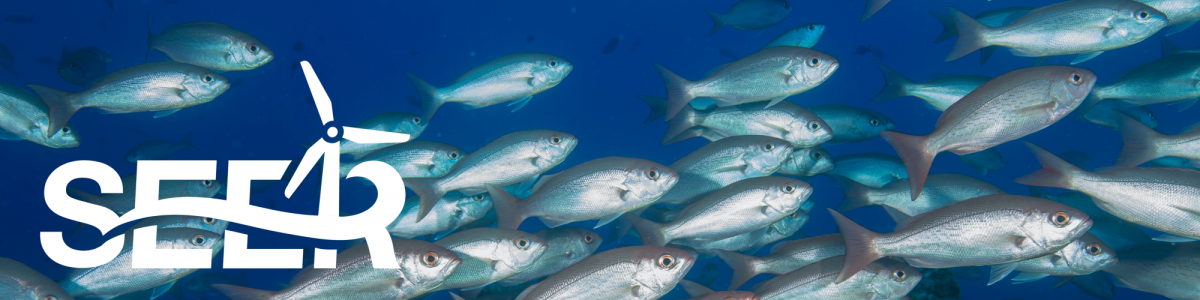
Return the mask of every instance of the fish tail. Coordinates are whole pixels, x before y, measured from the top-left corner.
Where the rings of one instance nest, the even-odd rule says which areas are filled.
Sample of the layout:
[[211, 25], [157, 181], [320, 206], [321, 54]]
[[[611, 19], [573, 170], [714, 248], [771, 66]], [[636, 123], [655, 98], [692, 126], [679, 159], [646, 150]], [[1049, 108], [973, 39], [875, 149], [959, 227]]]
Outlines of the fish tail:
[[842, 201], [836, 209], [838, 212], [844, 212], [866, 206], [871, 205], [867, 196], [867, 194], [872, 188], [840, 175], [832, 174], [827, 175], [836, 182], [842, 189], [845, 194]]
[[736, 290], [746, 282], [762, 272], [758, 269], [760, 259], [756, 257], [739, 253], [723, 250], [717, 250], [717, 255], [734, 270], [729, 288], [729, 290]]
[[430, 120], [433, 115], [440, 106], [446, 102], [439, 96], [437, 87], [430, 84], [411, 73], [406, 72], [406, 74], [417, 91], [420, 101], [420, 106], [422, 113], [422, 117], [426, 120]]
[[952, 7], [947, 8], [956, 22], [957, 31], [959, 32], [959, 38], [951, 51], [944, 61], [951, 61], [959, 58], [988, 45], [984, 35], [989, 27], [983, 24], [966, 14]]
[[910, 95], [908, 89], [913, 83], [912, 81], [890, 68], [882, 64], [877, 64], [877, 65], [883, 74], [885, 79], [885, 85], [881, 91], [871, 100], [874, 101], [884, 101], [896, 98], [904, 97]]
[[1120, 116], [1122, 120], [1121, 131], [1124, 145], [1114, 166], [1136, 166], [1159, 157], [1160, 155], [1156, 141], [1166, 137], [1141, 123], [1121, 114]]
[[931, 11], [929, 12], [943, 27], [942, 31], [939, 36], [935, 38], [934, 42], [938, 43], [948, 39], [951, 37], [958, 35], [957, 27], [956, 27], [954, 19], [949, 15], [937, 12]]
[[661, 77], [667, 90], [666, 120], [670, 120], [684, 108], [695, 96], [690, 93], [689, 88], [691, 82], [678, 75], [661, 65], [654, 63], [654, 65]]
[[1075, 116], [1075, 120], [1078, 121], [1081, 119], [1085, 119], [1086, 114], [1090, 112], [1099, 102], [1105, 100], [1103, 96], [1099, 93], [1097, 93], [1097, 89], [1093, 88], [1089, 93], [1085, 99], [1077, 108], [1074, 112]]
[[[679, 281], [679, 285], [692, 297], [700, 297], [704, 295], [710, 294], [715, 292], [715, 291], [699, 283], [694, 282], [689, 280], [684, 279]], [[731, 291], [737, 288], [730, 288]]]
[[665, 246], [670, 241], [663, 231], [661, 224], [655, 223], [633, 214], [626, 214], [624, 217], [631, 223], [634, 228], [642, 238], [644, 245]]
[[883, 255], [873, 248], [872, 242], [881, 235], [865, 228], [837, 212], [829, 209], [843, 235], [846, 251], [843, 267], [834, 283], [839, 283], [843, 282], [854, 275], [870, 263], [883, 257]]
[[981, 55], [980, 66], [983, 66], [986, 62], [999, 48], [998, 46], [988, 46], [981, 49]]
[[667, 130], [664, 136], [662, 143], [665, 145], [701, 135], [702, 131], [698, 129], [693, 129], [697, 123], [697, 114], [695, 109], [689, 106], [685, 106], [681, 111], [677, 118], [674, 118], [669, 121]]
[[438, 188], [436, 178], [409, 178], [404, 180], [405, 187], [414, 191], [418, 196], [420, 200], [419, 205], [419, 210], [417, 216], [417, 222], [421, 221], [434, 207], [439, 200], [445, 195], [445, 192]]
[[905, 164], [906, 170], [909, 176], [911, 200], [915, 200], [920, 194], [933, 161], [936, 156], [937, 152], [931, 152], [927, 144], [927, 140], [926, 136], [913, 136], [889, 131], [885, 131], [880, 134], [886, 141], [894, 147], [897, 153]]
[[1054, 200], [1055, 196], [1044, 189], [1040, 187], [1034, 186], [1029, 186], [1030, 196], [1040, 198]]
[[1164, 36], [1160, 36], [1160, 40], [1162, 55], [1164, 57], [1180, 52], [1182, 49]]
[[644, 121], [644, 123], [648, 123], [664, 116], [666, 112], [667, 103], [667, 99], [659, 97], [646, 95], [639, 95], [638, 97], [644, 101], [651, 109], [650, 113]]
[[860, 19], [860, 22], [867, 20], [889, 3], [892, 0], [868, 0], [865, 8], [863, 14]]
[[1026, 141], [1025, 146], [1029, 147], [1044, 168], [1033, 173], [1016, 179], [1015, 182], [1022, 184], [1034, 186], [1053, 187], [1067, 189], [1071, 189], [1071, 179], [1076, 176], [1083, 174], [1085, 171], [1065, 161], [1040, 147]]
[[71, 99], [72, 93], [39, 85], [29, 84], [28, 87], [33, 90], [42, 98], [48, 109], [49, 126], [45, 137], [50, 137], [62, 129], [70, 118], [80, 108], [71, 104]]
[[197, 149], [194, 145], [192, 141], [192, 132], [190, 131], [186, 133], [179, 143], [187, 148], [192, 149]]
[[493, 205], [496, 210], [497, 218], [497, 228], [513, 229], [517, 229], [526, 218], [521, 212], [519, 199], [501, 188], [491, 185], [487, 185], [486, 188], [492, 199]]
[[211, 286], [232, 300], [263, 300], [268, 299], [273, 296], [274, 292], [243, 287], [225, 284], [212, 284]]
[[705, 12], [709, 15], [712, 20], [714, 24], [710, 32], [710, 36], [714, 35], [720, 29], [726, 25], [723, 20], [724, 16], [716, 12], [706, 9], [705, 8]]

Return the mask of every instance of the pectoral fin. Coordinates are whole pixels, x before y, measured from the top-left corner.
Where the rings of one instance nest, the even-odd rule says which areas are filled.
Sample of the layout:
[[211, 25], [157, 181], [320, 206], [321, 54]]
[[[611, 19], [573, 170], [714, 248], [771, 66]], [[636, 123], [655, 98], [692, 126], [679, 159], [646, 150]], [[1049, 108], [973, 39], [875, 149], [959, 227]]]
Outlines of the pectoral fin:
[[782, 96], [770, 100], [770, 102], [763, 108], [770, 108], [770, 107], [783, 101], [786, 99], [786, 96]]
[[514, 112], [522, 108], [532, 99], [533, 95], [530, 95], [517, 100], [512, 101], [507, 105], [510, 106], [516, 106], [510, 112]]
[[1193, 106], [1198, 101], [1200, 101], [1200, 99], [1191, 99], [1189, 100], [1180, 101], [1176, 102], [1170, 104], [1175, 105], [1180, 105], [1178, 109], [1179, 113]]
[[150, 297], [151, 300], [155, 299], [166, 293], [175, 283], [177, 281], [172, 281], [154, 288]]
[[1172, 243], [1185, 243], [1198, 241], [1196, 239], [1192, 238], [1179, 236], [1177, 235], [1165, 233], [1157, 237], [1153, 238], [1154, 241]]
[[1001, 280], [1012, 272], [1013, 272], [1017, 265], [1016, 263], [1004, 263], [1006, 264], [991, 265], [991, 275], [988, 284], [989, 286]]
[[618, 212], [618, 213], [603, 217], [598, 221], [594, 228], [595, 229], [597, 229], [613, 221], [623, 215], [624, 212]]
[[171, 110], [167, 110], [161, 111], [156, 112], [153, 118], [159, 118], [167, 116], [175, 113], [181, 110], [182, 109], [175, 109]]
[[1103, 53], [1105, 51], [1094, 51], [1096, 52], [1083, 53], [1076, 56], [1074, 60], [1069, 64], [1073, 65], [1078, 64], [1089, 60], [1094, 58], [1099, 55]]
[[1023, 272], [1011, 279], [1013, 284], [1027, 283], [1037, 281], [1049, 276], [1049, 274], [1039, 273]]

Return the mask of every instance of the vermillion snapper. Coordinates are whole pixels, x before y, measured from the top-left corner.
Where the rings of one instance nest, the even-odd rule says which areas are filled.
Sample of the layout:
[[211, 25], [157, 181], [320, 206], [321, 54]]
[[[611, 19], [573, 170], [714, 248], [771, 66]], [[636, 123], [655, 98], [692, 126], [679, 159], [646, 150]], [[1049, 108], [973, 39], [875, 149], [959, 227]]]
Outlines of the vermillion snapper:
[[65, 125], [56, 132], [49, 132], [49, 125], [46, 108], [43, 102], [34, 95], [24, 90], [0, 81], [0, 139], [9, 140], [26, 140], [41, 145], [53, 148], [74, 148], [80, 145], [79, 135], [71, 126]]
[[[345, 177], [356, 166], [365, 161], [378, 161], [386, 163], [394, 168], [402, 178], [408, 179], [413, 178], [434, 178], [443, 176], [448, 173], [453, 166], [468, 153], [454, 146], [442, 143], [430, 141], [411, 141], [390, 146], [362, 154], [353, 161], [340, 163], [340, 176]], [[372, 184], [369, 180], [362, 180], [363, 183]]]
[[430, 212], [430, 218], [426, 218], [416, 221], [418, 210], [419, 199], [406, 201], [404, 210], [387, 226], [388, 232], [394, 236], [408, 238], [419, 237], [429, 235], [436, 235], [435, 240], [449, 234], [460, 227], [481, 218], [489, 212], [493, 206], [491, 196], [486, 193], [477, 194], [469, 196], [456, 192], [450, 192], [440, 200]]
[[951, 105], [975, 89], [992, 79], [991, 77], [972, 75], [946, 75], [927, 82], [916, 82], [881, 64], [877, 65], [883, 73], [886, 83], [883, 89], [871, 101], [883, 101], [908, 96], [917, 97], [925, 101], [928, 107], [940, 111], [944, 111]]
[[1200, 299], [1200, 285], [1196, 285], [1196, 278], [1200, 277], [1200, 244], [1194, 243], [1187, 243], [1171, 244], [1157, 243], [1151, 246], [1139, 248], [1122, 253], [1120, 261], [1104, 270], [1114, 276], [1119, 286], [1145, 292], [1157, 294], [1173, 299]]
[[960, 201], [982, 196], [1005, 193], [1001, 189], [985, 181], [966, 175], [949, 173], [951, 174], [932, 174], [925, 183], [925, 191], [915, 201], [910, 198], [910, 187], [906, 179], [900, 179], [882, 188], [873, 188], [837, 175], [830, 175], [842, 188], [845, 195], [841, 203], [836, 209], [840, 212], [845, 212], [866, 206], [875, 205], [883, 206], [889, 215], [898, 223], [917, 215]]
[[816, 147], [795, 149], [777, 173], [788, 175], [799, 176], [814, 176], [834, 169], [836, 166], [831, 155], [822, 146], [814, 146]]
[[1158, 158], [1168, 156], [1187, 159], [1194, 165], [1200, 164], [1200, 123], [1191, 125], [1178, 135], [1165, 135], [1125, 116], [1122, 120], [1124, 125], [1122, 129], [1123, 147], [1115, 165], [1132, 167], [1137, 166]]
[[839, 175], [871, 187], [877, 188], [881, 188], [891, 182], [908, 177], [903, 161], [897, 157], [891, 155], [879, 153], [857, 153], [855, 154], [843, 155], [834, 158], [834, 168], [824, 173], [828, 175]]
[[678, 172], [679, 182], [657, 201], [673, 206], [684, 206], [692, 203], [705, 195], [735, 182], [748, 178], [768, 176], [779, 171], [793, 149], [787, 141], [766, 136], [749, 135], [729, 137], [710, 143], [692, 152], [670, 165], [670, 169]]
[[1136, 0], [1139, 2], [1149, 5], [1162, 12], [1167, 16], [1168, 22], [1166, 25], [1170, 27], [1165, 30], [1165, 35], [1168, 36], [1178, 33], [1188, 28], [1200, 20], [1200, 2], [1189, 0]]
[[[132, 242], [127, 242], [118, 256], [109, 262], [93, 268], [72, 270], [59, 284], [74, 297], [90, 297], [108, 299], [121, 295], [140, 291], [154, 289], [154, 297], [163, 293], [178, 280], [197, 270], [184, 268], [132, 268]], [[158, 249], [199, 249], [212, 250], [212, 256], [216, 255], [223, 244], [223, 240], [220, 234], [204, 230], [188, 228], [157, 229], [157, 240], [156, 244]], [[126, 240], [133, 239], [131, 234]]]
[[657, 299], [671, 291], [695, 263], [696, 259], [683, 250], [651, 246], [629, 246], [597, 253], [526, 289], [517, 299], [524, 300], [575, 299], [610, 300], [638, 299], [645, 300]]
[[[68, 188], [69, 193], [80, 200], [105, 207], [120, 215], [134, 209], [136, 194], [136, 174], [121, 177], [123, 193], [119, 194], [109, 194], [95, 195], [72, 188]], [[220, 181], [212, 180], [168, 180], [160, 183], [158, 200], [179, 197], [195, 197], [206, 198], [213, 197], [222, 189], [223, 185]]]
[[921, 271], [907, 264], [894, 260], [885, 258], [871, 263], [864, 268], [862, 274], [856, 275], [843, 282], [835, 280], [843, 264], [844, 256], [834, 256], [771, 279], [753, 290], [763, 300], [798, 299], [828, 300], [873, 299], [900, 299], [909, 293], [922, 279]]
[[1071, 277], [1085, 275], [1100, 271], [1112, 265], [1118, 261], [1116, 252], [1096, 236], [1086, 234], [1077, 240], [1055, 253], [1033, 259], [1020, 261], [1012, 263], [992, 266], [992, 273], [988, 285], [998, 282], [1013, 271], [1022, 272], [1010, 280], [1015, 284], [1036, 281], [1049, 276]]
[[803, 267], [831, 257], [845, 255], [845, 246], [841, 234], [829, 234], [820, 236], [802, 239], [785, 244], [778, 245], [766, 256], [758, 257], [732, 252], [722, 251], [719, 255], [734, 271], [730, 285], [730, 289], [736, 289], [752, 278], [760, 274], [770, 274], [783, 275]]
[[214, 22], [194, 22], [170, 25], [157, 35], [149, 30], [149, 15], [147, 15], [148, 44], [150, 50], [158, 50], [174, 61], [186, 63], [221, 72], [252, 70], [274, 60], [273, 52], [263, 43], [251, 35], [228, 25]]
[[526, 105], [534, 96], [559, 84], [573, 69], [573, 64], [558, 56], [542, 53], [516, 53], [506, 55], [469, 70], [460, 76], [449, 86], [438, 88], [410, 73], [406, 73], [419, 94], [422, 117], [428, 121], [440, 106], [448, 102], [460, 102], [469, 109], [475, 109], [511, 101], [510, 106], [515, 106], [512, 111], [516, 111]]
[[[405, 112], [384, 112], [371, 117], [364, 121], [354, 126], [355, 128], [402, 133], [409, 135], [410, 140], [416, 140], [429, 124], [418, 115]], [[395, 144], [384, 143], [362, 144], [344, 139], [340, 140], [340, 153], [352, 155], [357, 159], [372, 151], [390, 146]]]
[[1200, 76], [1200, 53], [1181, 53], [1162, 58], [1139, 66], [1116, 81], [1107, 85], [1097, 85], [1091, 93], [1086, 102], [1080, 107], [1080, 111], [1086, 114], [1092, 107], [1102, 100], [1113, 99], [1123, 106], [1141, 106], [1162, 103], [1181, 103], [1180, 111], [1189, 107], [1195, 103], [1200, 96], [1200, 85], [1197, 80]]
[[533, 234], [546, 241], [548, 246], [544, 254], [525, 270], [498, 282], [504, 285], [514, 285], [552, 275], [592, 255], [599, 247], [603, 243], [603, 239], [593, 231], [575, 227], [561, 227], [541, 230]]
[[22, 263], [8, 258], [0, 258], [0, 296], [6, 299], [23, 300], [74, 300], [74, 298], [55, 282], [44, 275]]
[[779, 221], [800, 209], [803, 203], [807, 201], [812, 192], [812, 187], [803, 181], [783, 177], [769, 176], [742, 180], [709, 194], [686, 208], [672, 221], [666, 224], [658, 224], [630, 214], [625, 216], [639, 232], [645, 245], [665, 245], [674, 240], [688, 240], [697, 242], [714, 241], [730, 237], [757, 229]]
[[[803, 148], [816, 146], [833, 138], [832, 132], [827, 123], [811, 111], [791, 102], [785, 101], [774, 105], [764, 102], [751, 103], [725, 107], [719, 107], [709, 110], [697, 110], [689, 105], [684, 106], [677, 117], [671, 120], [662, 141], [664, 145], [673, 143], [696, 137], [702, 137], [711, 141], [715, 141], [732, 136], [747, 135], [757, 135], [768, 136], [788, 140], [794, 147]], [[652, 120], [665, 111], [666, 103], [662, 98], [643, 96], [642, 98], [652, 109], [649, 120]]]
[[[989, 27], [999, 27], [1007, 25], [1024, 16], [1034, 9], [1034, 7], [1020, 6], [1015, 6], [982, 12], [974, 16], [977, 21]], [[935, 39], [935, 43], [941, 42], [947, 39], [958, 35], [958, 30], [953, 18], [949, 15], [931, 11], [930, 13], [939, 21], [943, 27], [942, 33]], [[984, 65], [990, 56], [1000, 47], [996, 46], [988, 46], [981, 49], [981, 55], [980, 66]]]
[[532, 234], [510, 229], [488, 228], [476, 228], [455, 233], [435, 242], [435, 244], [455, 252], [463, 261], [462, 265], [446, 278], [440, 289], [454, 289], [471, 290], [481, 288], [527, 270], [544, 254], [548, 247], [545, 240]]

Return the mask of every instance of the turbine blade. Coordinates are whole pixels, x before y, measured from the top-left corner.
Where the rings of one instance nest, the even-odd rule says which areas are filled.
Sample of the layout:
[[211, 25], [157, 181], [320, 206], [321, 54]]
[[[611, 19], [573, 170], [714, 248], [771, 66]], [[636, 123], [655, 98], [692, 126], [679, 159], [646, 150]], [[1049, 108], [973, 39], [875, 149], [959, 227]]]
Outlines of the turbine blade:
[[337, 144], [332, 144], [328, 143], [323, 140], [317, 140], [306, 152], [301, 160], [294, 173], [285, 190], [285, 197], [290, 198], [301, 183], [312, 170], [315, 165], [326, 153], [332, 145], [335, 155], [337, 155]]
[[343, 127], [344, 131], [343, 138], [361, 144], [389, 143], [393, 144], [407, 142], [411, 137], [407, 134], [373, 130], [350, 127]]
[[334, 120], [332, 108], [330, 99], [314, 71], [310, 63], [302, 60], [301, 65], [304, 73], [311, 93], [323, 124], [327, 124]]

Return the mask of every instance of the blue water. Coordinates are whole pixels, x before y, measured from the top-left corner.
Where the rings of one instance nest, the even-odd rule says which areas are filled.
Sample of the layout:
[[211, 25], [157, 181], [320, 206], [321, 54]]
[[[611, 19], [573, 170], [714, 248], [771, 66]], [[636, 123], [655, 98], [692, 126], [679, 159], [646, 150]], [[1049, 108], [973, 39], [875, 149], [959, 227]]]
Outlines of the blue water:
[[[20, 76], [0, 71], [0, 81], [17, 85], [38, 84], [77, 92], [55, 73], [55, 66], [34, 62], [38, 57], [58, 58], [62, 42], [73, 48], [94, 45], [113, 55], [110, 71], [142, 63], [146, 50], [146, 12], [151, 12], [151, 30], [157, 33], [166, 25], [195, 21], [219, 21], [252, 34], [274, 50], [275, 61], [252, 71], [224, 73], [230, 80], [242, 82], [212, 102], [154, 120], [149, 113], [107, 115], [84, 108], [70, 122], [82, 137], [81, 148], [50, 149], [27, 142], [1, 141], [0, 256], [22, 261], [53, 279], [61, 279], [68, 270], [50, 261], [41, 250], [37, 234], [44, 231], [71, 231], [77, 224], [51, 213], [40, 196], [46, 178], [57, 166], [80, 159], [108, 163], [124, 177], [137, 169], [122, 158], [128, 149], [149, 138], [177, 140], [190, 131], [198, 149], [181, 151], [174, 159], [219, 161], [221, 175], [228, 160], [287, 160], [303, 155], [304, 148], [324, 132], [301, 73], [290, 70], [293, 60], [310, 60], [331, 98], [337, 120], [351, 125], [383, 111], [420, 111], [404, 99], [417, 94], [403, 74], [409, 71], [438, 86], [448, 85], [459, 73], [503, 55], [516, 52], [546, 52], [569, 59], [576, 68], [560, 85], [534, 97], [526, 107], [514, 113], [502, 105], [469, 111], [453, 103], [440, 108], [421, 138], [452, 144], [470, 152], [504, 134], [518, 130], [553, 129], [572, 133], [581, 140], [577, 148], [555, 171], [603, 156], [631, 156], [668, 164], [708, 142], [700, 138], [665, 146], [660, 144], [666, 123], [642, 124], [648, 109], [635, 95], [666, 95], [652, 62], [659, 62], [687, 78], [698, 78], [714, 66], [733, 60], [720, 52], [744, 56], [754, 52], [780, 32], [797, 25], [818, 22], [828, 26], [815, 48], [836, 56], [842, 67], [822, 86], [788, 99], [803, 106], [839, 103], [881, 111], [895, 121], [899, 132], [925, 134], [931, 131], [939, 113], [911, 97], [882, 102], [868, 101], [885, 83], [875, 64], [882, 63], [913, 79], [923, 81], [939, 74], [973, 74], [995, 76], [1033, 63], [1000, 50], [981, 68], [977, 53], [951, 62], [942, 62], [954, 41], [932, 44], [942, 27], [928, 13], [952, 5], [970, 14], [1011, 6], [1045, 6], [1055, 1], [1008, 0], [932, 1], [896, 0], [866, 22], [858, 22], [864, 1], [790, 1], [794, 9], [784, 22], [761, 31], [740, 31], [727, 27], [709, 37], [711, 22], [702, 9], [724, 12], [735, 1], [412, 1], [408, 2], [244, 1], [117, 1], [111, 18], [104, 0], [68, 2], [32, 1], [2, 4], [5, 14], [35, 15], [36, 23], [16, 24], [0, 21], [0, 41], [12, 50]], [[1111, 164], [1120, 150], [1120, 133], [1086, 122], [1073, 122], [1070, 117], [1023, 139], [1057, 152], [1077, 149], [1092, 155], [1094, 168]], [[930, 173], [961, 173], [979, 177], [1016, 195], [1029, 193], [1012, 179], [1041, 168], [1028, 150], [1017, 141], [997, 146], [1006, 161], [1003, 169], [983, 175], [950, 155], [939, 156]], [[963, 299], [1061, 299], [1090, 298], [1071, 285], [1051, 290], [1052, 279], [1018, 286], [1004, 282], [988, 287], [983, 280], [959, 281]], [[1135, 66], [1161, 57], [1157, 37], [1133, 46], [1107, 52], [1078, 66], [1094, 71], [1105, 84]], [[811, 178], [817, 207], [803, 231], [812, 237], [838, 230], [825, 208], [839, 204], [841, 189], [825, 176]], [[282, 197], [283, 183], [251, 199], [253, 204], [291, 212], [316, 214], [317, 204], [310, 192], [317, 182], [310, 178], [293, 199]], [[250, 234], [250, 248], [340, 248], [341, 242], [305, 239], [233, 224], [228, 229]], [[365, 209], [374, 199], [374, 189], [347, 181], [342, 188], [342, 208], [350, 213]], [[1160, 131], [1172, 133], [1197, 120], [1171, 106], [1155, 105]], [[873, 230], [887, 232], [894, 225], [881, 208], [875, 207], [851, 211], [846, 215]], [[248, 287], [277, 290], [276, 282], [286, 282], [296, 270], [251, 270]], [[881, 138], [859, 143], [825, 145], [834, 156], [860, 152], [895, 153]], [[91, 249], [124, 229], [103, 237], [91, 227], [66, 238], [72, 248]], [[721, 267], [714, 289], [727, 287], [731, 270], [717, 258], [699, 261], [688, 277], [693, 279], [709, 261]], [[1192, 28], [1170, 38], [1187, 49], [1200, 43], [1200, 29]], [[1120, 299], [1158, 299], [1162, 297], [1126, 289], [1116, 291]], [[853, 54], [858, 44], [883, 49], [885, 58]], [[614, 52], [601, 55], [601, 49], [614, 36], [622, 39]], [[640, 244], [628, 236], [601, 249]], [[530, 233], [545, 228], [539, 221], [529, 221], [520, 228]], [[72, 185], [95, 192], [96, 184], [80, 180]], [[221, 256], [215, 257], [214, 270], [236, 275], [240, 270], [220, 270]], [[680, 288], [663, 299], [688, 298]], [[1050, 64], [1066, 64], [1070, 57], [1054, 57]], [[167, 59], [156, 51], [149, 56], [151, 62]], [[302, 52], [291, 49], [298, 40], [307, 46]], [[591, 229], [595, 221], [572, 224]], [[630, 48], [637, 39], [641, 45], [635, 54]], [[441, 291], [433, 299], [449, 299]], [[596, 230], [606, 237], [607, 227]]]

